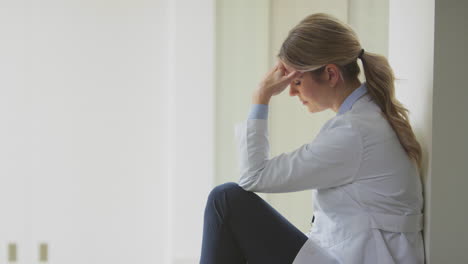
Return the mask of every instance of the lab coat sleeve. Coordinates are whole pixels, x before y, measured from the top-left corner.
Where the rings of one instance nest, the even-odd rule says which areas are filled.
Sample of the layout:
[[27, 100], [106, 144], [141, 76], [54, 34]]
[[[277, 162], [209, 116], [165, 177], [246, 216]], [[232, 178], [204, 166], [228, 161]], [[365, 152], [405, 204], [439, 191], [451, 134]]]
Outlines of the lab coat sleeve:
[[240, 173], [239, 184], [243, 189], [256, 192], [273, 193], [291, 192], [312, 189], [329, 188], [353, 182], [360, 165], [362, 154], [362, 142], [359, 132], [351, 125], [349, 121], [343, 120], [334, 123], [326, 129], [322, 129], [313, 141], [303, 145], [294, 151], [278, 155], [270, 159], [269, 155], [270, 147], [268, 137], [268, 127], [267, 120], [255, 119], [249, 119], [235, 126], [235, 134], [238, 147], [238, 158]]

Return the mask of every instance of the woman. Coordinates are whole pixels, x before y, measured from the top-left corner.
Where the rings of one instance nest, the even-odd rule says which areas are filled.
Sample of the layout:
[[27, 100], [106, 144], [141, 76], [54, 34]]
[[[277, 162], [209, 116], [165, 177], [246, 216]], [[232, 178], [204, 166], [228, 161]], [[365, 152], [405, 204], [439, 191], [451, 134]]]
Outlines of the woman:
[[[363, 51], [354, 30], [330, 15], [319, 13], [308, 16], [290, 31], [278, 54], [279, 61], [260, 83], [253, 95], [253, 104], [248, 120], [236, 126], [236, 135], [239, 146], [241, 176], [238, 183], [226, 183], [214, 188], [208, 197], [205, 212], [201, 263], [227, 264], [232, 263], [349, 263], [356, 264], [371, 263], [424, 263], [424, 252], [422, 236], [422, 189], [418, 171], [421, 167], [421, 150], [410, 125], [406, 109], [394, 98], [394, 75], [385, 57]], [[296, 96], [313, 113], [331, 109], [338, 114], [324, 125], [314, 140], [289, 153], [284, 153], [272, 158], [268, 157], [269, 147], [267, 125], [268, 105], [271, 97], [280, 93], [290, 85], [290, 96]], [[254, 192], [275, 193], [299, 191], [313, 189], [314, 212], [315, 220], [310, 231], [306, 235], [297, 229]], [[359, 69], [356, 59], [361, 59], [367, 82], [361, 83], [358, 78]]]

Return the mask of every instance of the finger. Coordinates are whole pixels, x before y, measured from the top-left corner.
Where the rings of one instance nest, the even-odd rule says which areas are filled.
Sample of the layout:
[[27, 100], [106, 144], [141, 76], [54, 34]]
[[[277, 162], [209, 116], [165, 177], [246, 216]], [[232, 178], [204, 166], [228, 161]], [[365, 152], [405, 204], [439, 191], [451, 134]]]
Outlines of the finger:
[[298, 71], [293, 71], [291, 72], [287, 75], [285, 76], [284, 80], [289, 80], [297, 76], [299, 73]]
[[282, 84], [286, 84], [290, 82], [291, 82], [291, 80], [295, 77], [298, 72], [297, 71], [293, 71], [295, 72], [292, 72], [287, 75], [280, 77], [278, 81], [280, 81], [278, 82]]
[[[292, 74], [294, 72], [300, 72], [297, 70], [290, 71], [286, 68], [286, 64], [285, 64], [282, 62], [281, 61], [280, 67], [285, 74], [286, 77], [287, 76], [290, 74]], [[287, 72], [288, 75], [286, 75]]]

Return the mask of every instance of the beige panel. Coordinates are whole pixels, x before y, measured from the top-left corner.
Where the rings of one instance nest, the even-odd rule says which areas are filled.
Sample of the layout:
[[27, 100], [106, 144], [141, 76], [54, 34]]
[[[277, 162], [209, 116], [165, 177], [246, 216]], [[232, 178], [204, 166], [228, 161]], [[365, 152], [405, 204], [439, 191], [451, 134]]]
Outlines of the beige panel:
[[215, 183], [219, 184], [229, 181], [238, 182], [239, 174], [237, 159], [237, 151], [234, 136], [234, 125], [238, 122], [246, 120], [251, 103], [251, 94], [268, 68], [269, 47], [268, 41], [269, 1], [265, 0], [252, 1], [246, 0], [231, 1], [227, 0], [218, 0], [216, 10], [216, 84], [215, 88], [216, 104], [216, 170]]
[[349, 0], [348, 22], [356, 32], [360, 40], [362, 47], [366, 50], [386, 56], [388, 55], [388, 27], [389, 5], [388, 0]]
[[14, 263], [12, 262], [16, 262], [18, 260], [17, 255], [17, 244], [15, 243], [9, 243], [8, 246], [8, 261]]
[[[387, 57], [388, 55], [388, 45], [389, 5], [388, 0], [349, 0], [348, 21], [357, 34], [359, 38], [362, 47], [367, 51], [380, 54]], [[359, 76], [361, 81], [366, 79], [362, 70]], [[358, 62], [362, 69], [362, 65], [360, 59]]]
[[40, 243], [39, 246], [39, 262], [47, 262], [48, 260], [48, 244], [46, 243]]

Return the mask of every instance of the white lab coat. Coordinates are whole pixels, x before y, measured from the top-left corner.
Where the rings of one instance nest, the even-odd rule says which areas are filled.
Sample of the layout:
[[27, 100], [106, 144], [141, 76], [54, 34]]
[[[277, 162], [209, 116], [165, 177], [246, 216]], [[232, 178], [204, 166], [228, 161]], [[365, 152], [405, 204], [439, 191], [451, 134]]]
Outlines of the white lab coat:
[[396, 134], [381, 114], [379, 107], [366, 94], [355, 101], [350, 110], [329, 120], [322, 128], [314, 140], [291, 152], [269, 158], [269, 149], [267, 120], [257, 119], [249, 119], [237, 125], [235, 129], [239, 150], [240, 179], [238, 184], [247, 191], [273, 193], [290, 192], [313, 189], [313, 195], [315, 222], [307, 234], [308, 238], [292, 264], [333, 263], [362, 264], [393, 263], [397, 264], [424, 263], [424, 252], [422, 236], [422, 209], [423, 203], [421, 183], [417, 167], [408, 157], [398, 140]]

